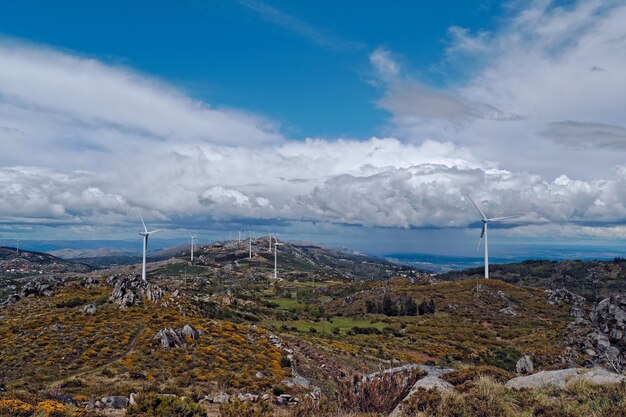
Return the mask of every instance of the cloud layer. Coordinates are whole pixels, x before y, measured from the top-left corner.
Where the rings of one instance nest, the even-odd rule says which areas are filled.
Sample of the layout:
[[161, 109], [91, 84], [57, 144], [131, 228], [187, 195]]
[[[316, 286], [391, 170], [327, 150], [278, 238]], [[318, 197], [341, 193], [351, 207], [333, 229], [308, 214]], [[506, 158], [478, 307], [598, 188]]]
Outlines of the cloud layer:
[[476, 222], [478, 216], [463, 194], [469, 192], [490, 216], [519, 214], [508, 234], [532, 236], [543, 231], [554, 233], [541, 225], [551, 222], [566, 230], [590, 236], [616, 236], [616, 224], [626, 219], [626, 167], [622, 166], [626, 141], [623, 113], [626, 103], [626, 17], [626, 6], [617, 2], [583, 1], [565, 9], [538, 0], [512, 15], [500, 31], [473, 34], [461, 28], [451, 28], [447, 66], [470, 61], [474, 70], [450, 87], [426, 85], [402, 66], [391, 51], [378, 47], [369, 58], [383, 91], [377, 104], [391, 113], [385, 135], [361, 140], [308, 138], [299, 140], [283, 137], [276, 122], [240, 110], [215, 108], [192, 99], [162, 81], [93, 58], [0, 39], [0, 187], [0, 216], [5, 224], [69, 225], [87, 230], [93, 226], [114, 227], [136, 222], [136, 207], [155, 223], [202, 216], [221, 220], [244, 219], [263, 221], [276, 219], [391, 227], [463, 228]]

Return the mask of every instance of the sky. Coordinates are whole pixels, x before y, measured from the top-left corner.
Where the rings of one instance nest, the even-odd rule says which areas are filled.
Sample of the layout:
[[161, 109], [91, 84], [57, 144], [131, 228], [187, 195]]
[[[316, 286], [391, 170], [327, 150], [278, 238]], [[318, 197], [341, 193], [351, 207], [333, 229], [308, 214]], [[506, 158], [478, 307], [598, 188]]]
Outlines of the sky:
[[518, 216], [490, 228], [491, 253], [533, 256], [541, 247], [588, 247], [612, 251], [626, 247], [626, 123], [623, 119], [626, 103], [626, 1], [521, 1], [460, 0], [431, 3], [408, 1], [351, 1], [215, 0], [104, 2], [24, 0], [0, 4], [0, 231], [5, 239], [134, 239], [139, 226], [138, 209], [151, 227], [166, 227], [161, 239], [181, 239], [193, 231], [208, 241], [235, 231], [276, 232], [285, 239], [311, 240], [377, 253], [421, 252], [474, 256], [480, 227], [478, 214], [465, 195], [470, 194], [488, 216]]

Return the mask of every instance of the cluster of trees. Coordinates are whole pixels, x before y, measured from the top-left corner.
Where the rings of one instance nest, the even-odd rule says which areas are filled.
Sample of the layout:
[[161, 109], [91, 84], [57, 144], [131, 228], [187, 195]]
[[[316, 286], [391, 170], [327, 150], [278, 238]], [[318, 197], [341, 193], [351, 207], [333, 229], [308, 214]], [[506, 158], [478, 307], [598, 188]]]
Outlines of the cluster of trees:
[[433, 299], [432, 298], [428, 301], [423, 301], [418, 305], [413, 298], [405, 294], [395, 299], [393, 299], [388, 293], [385, 293], [380, 301], [372, 300], [367, 300], [366, 305], [367, 313], [378, 314], [383, 314], [387, 316], [411, 316], [428, 314], [432, 314], [437, 310]]

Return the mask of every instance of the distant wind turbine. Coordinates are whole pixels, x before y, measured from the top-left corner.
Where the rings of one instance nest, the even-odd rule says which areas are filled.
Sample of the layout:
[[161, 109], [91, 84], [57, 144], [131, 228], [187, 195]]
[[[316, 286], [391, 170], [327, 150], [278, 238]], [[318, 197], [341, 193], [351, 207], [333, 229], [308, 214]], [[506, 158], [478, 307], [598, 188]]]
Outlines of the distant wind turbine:
[[276, 279], [278, 278], [277, 271], [277, 247], [283, 245], [283, 244], [276, 241], [274, 244], [275, 263], [274, 268], [274, 279]]
[[485, 251], [484, 258], [484, 277], [489, 279], [489, 270], [488, 247], [488, 223], [496, 221], [517, 217], [516, 215], [512, 216], [497, 217], [493, 218], [488, 218], [467, 193], [465, 194], [471, 202], [481, 215], [481, 220], [483, 224], [481, 233], [477, 248], [477, 251], [484, 237], [484, 247]]
[[145, 283], [146, 281], [146, 258], [148, 239], [149, 235], [158, 232], [164, 229], [157, 229], [152, 231], [148, 231], [146, 227], [145, 223], [140, 212], [139, 214], [144, 230], [142, 233], [140, 230], [139, 234], [143, 237], [143, 251], [142, 274], [142, 278]]
[[252, 259], [252, 235], [250, 231], [249, 234], [249, 259]]
[[18, 255], [19, 253], [19, 245], [20, 241], [18, 238], [16, 241], [16, 251]]
[[194, 243], [197, 238], [197, 234], [192, 234], [191, 237], [191, 252], [190, 257], [192, 263], [194, 259]]
[[273, 235], [270, 231], [269, 236], [269, 245], [268, 250], [271, 254], [272, 246], [272, 239]]

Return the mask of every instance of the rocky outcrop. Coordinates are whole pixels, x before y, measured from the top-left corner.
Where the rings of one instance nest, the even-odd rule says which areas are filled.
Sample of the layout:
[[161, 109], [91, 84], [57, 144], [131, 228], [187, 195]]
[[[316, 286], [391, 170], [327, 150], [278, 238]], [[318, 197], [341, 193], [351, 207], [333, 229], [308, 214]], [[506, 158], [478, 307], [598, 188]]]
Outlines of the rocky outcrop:
[[125, 409], [129, 404], [129, 398], [124, 396], [110, 396], [102, 398], [101, 403], [104, 408], [119, 409]]
[[156, 302], [163, 296], [163, 292], [160, 287], [145, 282], [137, 275], [124, 276], [114, 275], [107, 280], [108, 284], [113, 286], [113, 289], [110, 301], [117, 304], [122, 308], [126, 308], [140, 303], [145, 299], [152, 302]]
[[85, 314], [91, 315], [95, 314], [97, 310], [97, 307], [94, 303], [86, 305], [85, 306], [81, 308], [81, 312]]
[[531, 359], [528, 355], [524, 355], [517, 361], [516, 366], [516, 371], [518, 374], [525, 375], [532, 374], [534, 370], [534, 368], [533, 363]]
[[48, 296], [53, 295], [53, 290], [55, 283], [51, 281], [44, 279], [36, 279], [29, 282], [23, 286], [20, 295], [22, 297]]
[[179, 329], [173, 329], [169, 327], [159, 330], [156, 334], [153, 339], [158, 342], [161, 348], [166, 349], [187, 347], [187, 340], [195, 340], [200, 336], [200, 332], [187, 323], [185, 326]]
[[81, 280], [81, 286], [89, 288], [96, 286], [100, 283], [99, 279], [94, 277], [86, 277]]
[[608, 298], [604, 299], [594, 306], [586, 319], [584, 313], [576, 310], [576, 321], [568, 326], [566, 333], [568, 344], [576, 350], [590, 358], [590, 364], [603, 365], [620, 372], [626, 369], [626, 295], [616, 294]]
[[557, 305], [574, 305], [578, 306], [583, 305], [585, 301], [584, 297], [571, 292], [565, 288], [553, 289], [544, 290], [548, 296], [548, 304]]
[[621, 375], [601, 369], [590, 369], [568, 368], [568, 369], [549, 371], [543, 371], [530, 375], [517, 377], [510, 380], [506, 383], [507, 387], [516, 389], [529, 388], [537, 388], [552, 385], [560, 388], [564, 387], [568, 384], [583, 380], [595, 385], [617, 384], [626, 380], [626, 376]]

